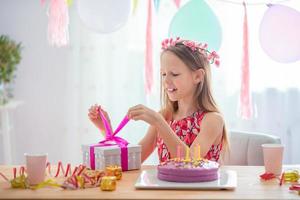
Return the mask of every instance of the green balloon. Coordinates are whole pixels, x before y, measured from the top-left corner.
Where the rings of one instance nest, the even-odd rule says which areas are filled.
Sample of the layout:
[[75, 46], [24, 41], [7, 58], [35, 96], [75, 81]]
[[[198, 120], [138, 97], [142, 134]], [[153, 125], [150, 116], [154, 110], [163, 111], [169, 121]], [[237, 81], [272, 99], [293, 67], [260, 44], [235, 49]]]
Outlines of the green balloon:
[[220, 48], [221, 44], [221, 27], [217, 17], [211, 9], [204, 0], [191, 0], [185, 5], [180, 9], [178, 11], [173, 18], [170, 25], [169, 30], [169, 37], [179, 37], [183, 39], [193, 40], [199, 42], [203, 43], [207, 43], [210, 50], [216, 50], [216, 51]]

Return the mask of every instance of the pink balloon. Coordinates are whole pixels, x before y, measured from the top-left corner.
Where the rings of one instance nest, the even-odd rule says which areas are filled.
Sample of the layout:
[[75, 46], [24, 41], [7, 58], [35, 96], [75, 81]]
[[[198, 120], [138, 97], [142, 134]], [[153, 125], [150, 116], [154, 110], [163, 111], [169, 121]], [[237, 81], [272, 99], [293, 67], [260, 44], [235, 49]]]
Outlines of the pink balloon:
[[262, 20], [260, 25], [259, 36], [260, 42], [263, 49], [270, 57], [276, 61], [283, 63], [288, 63], [298, 61], [300, 58], [300, 12], [292, 8], [286, 6], [280, 5], [270, 5], [269, 9], [265, 13]]

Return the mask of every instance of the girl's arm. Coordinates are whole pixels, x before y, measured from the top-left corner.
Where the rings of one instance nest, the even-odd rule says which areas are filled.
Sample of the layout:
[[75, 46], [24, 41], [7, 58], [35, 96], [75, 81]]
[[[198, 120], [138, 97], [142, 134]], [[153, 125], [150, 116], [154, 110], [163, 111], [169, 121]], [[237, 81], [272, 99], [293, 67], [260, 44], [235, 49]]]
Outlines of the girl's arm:
[[[165, 119], [161, 114], [154, 111], [142, 105], [138, 105], [129, 109], [128, 115], [131, 119], [136, 120], [142, 120], [150, 124], [153, 129], [155, 128], [156, 131], [163, 140], [167, 147], [171, 155], [171, 157], [175, 157], [177, 153], [177, 147], [180, 146], [182, 150], [186, 150], [187, 145], [182, 141], [178, 137], [173, 131]], [[206, 113], [202, 120], [200, 133], [198, 134], [190, 148], [193, 149], [198, 144], [200, 144], [201, 150], [201, 156], [205, 157], [207, 153], [213, 144], [219, 143], [221, 140], [224, 126], [224, 122], [223, 117], [218, 113], [214, 112]], [[194, 151], [191, 150], [190, 152], [192, 155]], [[146, 144], [146, 141], [143, 143]]]
[[139, 143], [140, 146], [141, 144], [141, 151], [142, 149], [141, 156], [141, 161], [142, 163], [149, 157], [156, 147], [157, 135], [155, 127], [151, 126], [150, 126], [146, 134], [143, 138]]
[[[190, 148], [192, 149], [197, 146], [196, 145], [200, 144], [201, 152], [201, 157], [205, 157], [207, 153], [213, 144], [216, 144], [222, 141], [222, 137], [224, 125], [224, 121], [222, 115], [218, 113], [214, 112], [208, 112], [210, 113], [206, 113], [201, 123], [201, 129], [199, 134], [198, 134]], [[195, 152], [191, 150], [191, 153]]]
[[[173, 156], [176, 155], [176, 150], [178, 146], [181, 146], [181, 149], [186, 149], [187, 145], [178, 138], [176, 134], [174, 134], [173, 130], [172, 130], [163, 116], [163, 115], [150, 109], [145, 106], [141, 105], [137, 105], [129, 109], [128, 114], [129, 118], [135, 120], [142, 120], [150, 124], [152, 128], [148, 132], [146, 136], [144, 137], [150, 137], [148, 138], [155, 137], [156, 139], [156, 134], [155, 136], [151, 135], [153, 128], [153, 133], [158, 133], [160, 137], [161, 137], [168, 148], [169, 151], [171, 155], [171, 157], [175, 157]], [[143, 144], [147, 144], [146, 140]], [[147, 152], [146, 149], [145, 152]], [[149, 136], [147, 135], [150, 134]]]
[[168, 148], [168, 150], [170, 153], [172, 158], [176, 157], [177, 152], [177, 148], [180, 146], [181, 149], [185, 151], [188, 146], [176, 135], [169, 125], [165, 119], [157, 121], [156, 125], [159, 136], [161, 137]]

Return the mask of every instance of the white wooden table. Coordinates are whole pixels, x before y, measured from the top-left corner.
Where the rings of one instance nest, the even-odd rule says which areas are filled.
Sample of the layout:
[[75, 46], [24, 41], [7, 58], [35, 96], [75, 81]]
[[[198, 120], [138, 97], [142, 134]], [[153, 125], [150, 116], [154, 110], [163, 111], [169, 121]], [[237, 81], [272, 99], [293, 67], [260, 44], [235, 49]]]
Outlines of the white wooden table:
[[[44, 188], [37, 190], [11, 189], [7, 183], [2, 178], [0, 181], [0, 199], [79, 199], [300, 199], [300, 197], [297, 192], [289, 191], [290, 184], [279, 185], [279, 181], [275, 179], [268, 181], [261, 181], [259, 177], [264, 171], [264, 166], [222, 166], [223, 169], [235, 170], [237, 173], [237, 188], [234, 190], [185, 190], [139, 190], [135, 189], [134, 185], [142, 170], [136, 170], [123, 173], [123, 176], [121, 180], [117, 182], [117, 187], [115, 191], [109, 192], [100, 191], [99, 187], [86, 189], [72, 190], [65, 190], [58, 188]], [[12, 166], [0, 166], [0, 171], [8, 175], [12, 176]], [[143, 166], [142, 169], [151, 169], [157, 166]], [[295, 165], [293, 166], [288, 166], [300, 170], [300, 165]]]

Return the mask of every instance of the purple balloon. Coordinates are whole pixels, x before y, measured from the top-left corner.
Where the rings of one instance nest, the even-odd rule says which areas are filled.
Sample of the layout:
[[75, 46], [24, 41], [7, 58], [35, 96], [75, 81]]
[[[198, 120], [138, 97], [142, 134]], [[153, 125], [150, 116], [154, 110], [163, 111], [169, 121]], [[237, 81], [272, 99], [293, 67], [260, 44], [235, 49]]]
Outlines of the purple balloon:
[[292, 8], [286, 6], [280, 5], [270, 5], [269, 9], [265, 13], [262, 20], [260, 25], [259, 36], [260, 42], [263, 49], [270, 57], [276, 61], [283, 63], [289, 63], [294, 62], [300, 59], [300, 12]]

